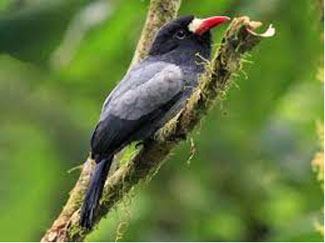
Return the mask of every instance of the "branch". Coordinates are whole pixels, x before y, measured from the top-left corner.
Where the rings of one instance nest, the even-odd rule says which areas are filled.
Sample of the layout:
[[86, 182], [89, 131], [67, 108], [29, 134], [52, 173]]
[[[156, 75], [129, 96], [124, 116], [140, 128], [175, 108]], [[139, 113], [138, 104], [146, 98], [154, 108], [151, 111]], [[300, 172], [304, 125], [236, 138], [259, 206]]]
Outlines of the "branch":
[[[95, 220], [98, 223], [100, 219], [106, 215], [135, 185], [149, 177], [157, 171], [171, 151], [178, 143], [186, 139], [186, 137], [199, 123], [216, 101], [224, 96], [230, 84], [230, 78], [241, 69], [242, 55], [256, 46], [262, 39], [273, 36], [275, 31], [271, 26], [264, 34], [257, 34], [253, 31], [259, 27], [262, 23], [250, 21], [248, 17], [241, 17], [233, 20], [225, 34], [218, 52], [210, 63], [206, 64], [206, 73], [201, 77], [199, 86], [188, 101], [185, 108], [173, 119], [155, 134], [155, 138], [149, 141], [145, 141], [144, 145], [128, 163], [124, 165], [108, 178], [105, 186], [102, 199], [96, 215]], [[89, 171], [93, 166], [92, 162], [88, 161], [85, 165], [78, 181], [62, 213], [52, 227], [48, 231], [42, 240], [45, 241], [79, 241], [83, 240], [89, 232], [79, 226], [79, 215], [81, 203], [89, 178]]]
[[[72, 217], [79, 209], [83, 200], [90, 178], [91, 172], [93, 171], [94, 165], [89, 157], [84, 165], [79, 178], [76, 184], [70, 193], [70, 196], [62, 211], [51, 227], [47, 231], [40, 241], [47, 242], [83, 240], [86, 236], [86, 232], [77, 233], [73, 236], [70, 229], [70, 220]], [[151, 0], [147, 17], [141, 36], [138, 42], [136, 50], [130, 67], [139, 62], [147, 55], [155, 35], [161, 26], [177, 16], [178, 10], [181, 4], [181, 0]]]

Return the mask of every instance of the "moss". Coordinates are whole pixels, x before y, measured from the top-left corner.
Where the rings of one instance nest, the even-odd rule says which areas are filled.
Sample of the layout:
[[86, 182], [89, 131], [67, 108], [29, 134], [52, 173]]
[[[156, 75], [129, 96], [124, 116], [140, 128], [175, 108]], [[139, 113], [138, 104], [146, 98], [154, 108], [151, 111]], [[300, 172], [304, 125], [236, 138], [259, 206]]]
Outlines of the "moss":
[[120, 164], [123, 165], [132, 160], [132, 159], [140, 150], [140, 144], [136, 143], [138, 142], [133, 142], [135, 143], [132, 143], [124, 149], [123, 153], [119, 161]]

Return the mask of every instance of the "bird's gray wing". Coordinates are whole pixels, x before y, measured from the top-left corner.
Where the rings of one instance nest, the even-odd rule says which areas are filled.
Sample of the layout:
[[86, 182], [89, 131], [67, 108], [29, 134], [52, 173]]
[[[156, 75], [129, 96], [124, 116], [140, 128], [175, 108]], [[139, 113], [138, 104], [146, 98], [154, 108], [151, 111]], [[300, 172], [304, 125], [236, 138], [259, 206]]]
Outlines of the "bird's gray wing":
[[98, 124], [92, 138], [92, 150], [96, 153], [108, 153], [115, 150], [129, 142], [131, 138], [136, 133], [143, 129], [145, 129], [149, 126], [153, 126], [152, 122], [156, 119], [163, 116], [173, 105], [177, 101], [177, 97], [181, 94], [183, 89], [182, 72], [180, 68], [172, 64], [164, 65], [164, 67], [153, 75], [152, 78], [145, 82], [124, 92], [118, 92], [118, 95], [113, 94], [103, 110]]
[[[122, 119], [132, 120], [136, 120], [150, 113], [161, 106], [161, 105], [165, 104], [181, 91], [183, 87], [182, 82], [182, 73], [180, 69], [175, 65], [170, 64], [155, 74], [151, 79], [144, 83], [125, 92], [119, 96], [114, 96], [110, 102], [108, 108], [108, 112]], [[105, 117], [105, 111], [104, 113], [104, 119]]]
[[106, 99], [102, 109], [102, 113], [105, 112], [106, 108], [110, 102], [114, 97], [119, 97], [130, 90], [132, 90], [149, 81], [158, 73], [167, 67], [169, 68], [177, 66], [162, 61], [152, 62], [145, 60], [137, 65], [131, 69], [114, 89]]

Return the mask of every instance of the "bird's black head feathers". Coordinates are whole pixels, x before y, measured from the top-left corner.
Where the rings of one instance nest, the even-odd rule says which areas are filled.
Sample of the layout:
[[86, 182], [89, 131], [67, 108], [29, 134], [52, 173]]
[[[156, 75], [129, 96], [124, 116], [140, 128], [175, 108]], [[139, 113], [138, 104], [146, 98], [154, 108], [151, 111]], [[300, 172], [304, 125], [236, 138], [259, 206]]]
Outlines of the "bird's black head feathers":
[[185, 52], [199, 53], [201, 55], [206, 58], [210, 55], [211, 45], [211, 36], [210, 31], [206, 31], [203, 35], [199, 35], [195, 33], [190, 30], [190, 26], [194, 19], [194, 16], [184, 16], [171, 21], [164, 25], [159, 31], [156, 36], [150, 51], [148, 55], [153, 56], [171, 54], [171, 59], [174, 55], [176, 59], [176, 57]]

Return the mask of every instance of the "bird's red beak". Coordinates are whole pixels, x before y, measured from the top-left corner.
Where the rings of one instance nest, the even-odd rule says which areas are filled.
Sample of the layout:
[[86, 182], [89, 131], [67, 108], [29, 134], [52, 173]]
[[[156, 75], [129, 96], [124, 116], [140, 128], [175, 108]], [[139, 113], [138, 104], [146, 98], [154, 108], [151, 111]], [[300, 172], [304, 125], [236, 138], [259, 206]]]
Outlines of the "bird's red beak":
[[[193, 23], [192, 24], [192, 31], [197, 34], [200, 35], [204, 34], [206, 32], [212, 28], [217, 26], [225, 22], [230, 20], [230, 18], [226, 16], [213, 16], [215, 17], [211, 17], [204, 19], [194, 19]], [[196, 24], [195, 22], [196, 20]]]

